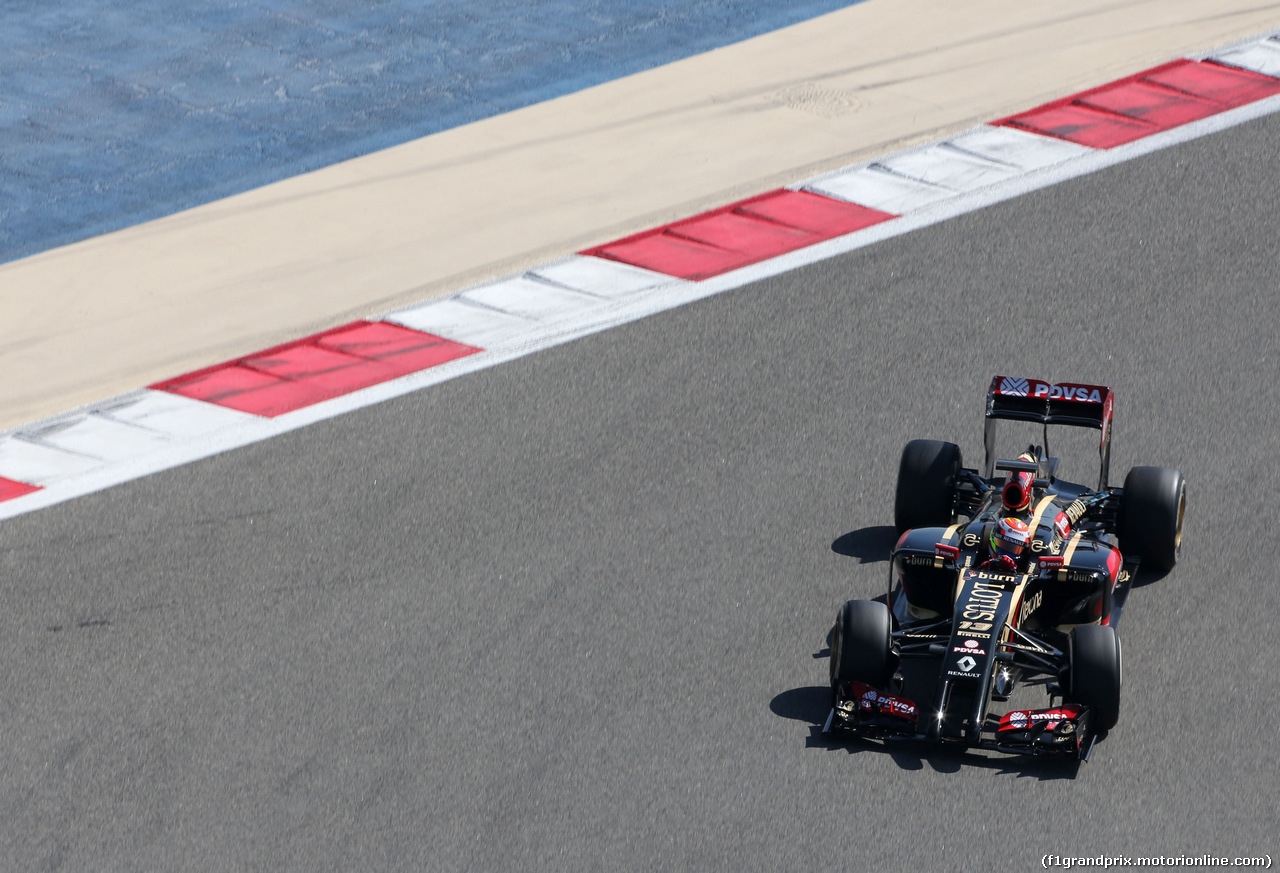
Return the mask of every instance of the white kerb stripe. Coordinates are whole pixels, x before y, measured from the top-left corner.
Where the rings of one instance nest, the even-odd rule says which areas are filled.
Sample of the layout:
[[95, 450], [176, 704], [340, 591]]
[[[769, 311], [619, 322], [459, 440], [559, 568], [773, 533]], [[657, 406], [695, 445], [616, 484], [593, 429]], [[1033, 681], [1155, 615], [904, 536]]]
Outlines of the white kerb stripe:
[[72, 453], [38, 443], [33, 443], [15, 436], [9, 436], [0, 441], [0, 476], [8, 479], [33, 485], [44, 486], [56, 481], [92, 470], [104, 464], [100, 459]]
[[480, 348], [491, 348], [511, 338], [526, 334], [540, 326], [537, 321], [453, 298], [447, 298], [429, 302], [392, 313], [383, 319], [423, 332]]
[[870, 165], [824, 177], [820, 180], [803, 185], [804, 189], [889, 213], [901, 215], [952, 196], [955, 192], [899, 175], [882, 166]]
[[457, 296], [461, 300], [471, 302], [507, 313], [541, 321], [549, 320], [601, 305], [602, 299], [592, 295], [559, 287], [523, 275], [476, 287]]
[[1213, 59], [1226, 64], [1270, 76], [1280, 78], [1280, 38], [1272, 38], [1228, 51], [1213, 57]]
[[570, 289], [609, 298], [616, 298], [682, 281], [663, 274], [603, 258], [575, 255], [568, 258], [537, 267], [528, 274]]
[[967, 191], [1003, 181], [1019, 173], [1021, 168], [1004, 163], [994, 161], [957, 149], [948, 142], [922, 150], [881, 161], [880, 165], [887, 167], [897, 174], [955, 191]]
[[174, 441], [204, 435], [254, 419], [258, 416], [163, 391], [143, 389], [91, 407], [95, 415], [132, 425], [165, 435]]
[[163, 446], [168, 440], [163, 434], [94, 414], [87, 414], [75, 421], [59, 422], [59, 426], [45, 429], [34, 442], [62, 451], [110, 462], [122, 460], [146, 454]]
[[1061, 163], [1094, 151], [1089, 147], [1004, 126], [984, 125], [947, 140], [951, 146], [995, 161], [1011, 165], [1027, 171], [1039, 169]]

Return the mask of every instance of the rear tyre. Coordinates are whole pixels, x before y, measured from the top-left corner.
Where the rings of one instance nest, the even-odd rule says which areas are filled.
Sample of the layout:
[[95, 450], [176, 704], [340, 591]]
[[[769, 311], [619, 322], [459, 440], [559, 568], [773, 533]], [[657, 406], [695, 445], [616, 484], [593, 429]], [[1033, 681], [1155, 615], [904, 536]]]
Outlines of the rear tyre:
[[932, 440], [912, 440], [905, 446], [900, 462], [895, 497], [895, 524], [899, 532], [912, 528], [950, 525], [952, 520], [956, 478], [962, 466], [961, 451], [954, 443]]
[[1069, 671], [1065, 701], [1092, 708], [1095, 729], [1102, 731], [1110, 730], [1118, 723], [1122, 672], [1120, 642], [1112, 626], [1082, 625], [1072, 629], [1069, 636], [1068, 651]]
[[890, 613], [886, 605], [877, 601], [850, 600], [842, 608], [835, 627], [831, 644], [830, 675], [833, 703], [840, 683], [859, 682], [884, 691], [887, 687], [893, 671]]
[[1144, 565], [1161, 572], [1172, 570], [1180, 554], [1186, 497], [1183, 476], [1179, 471], [1168, 468], [1140, 466], [1131, 469], [1126, 477], [1120, 512], [1118, 531], [1121, 549], [1126, 554], [1140, 556]]

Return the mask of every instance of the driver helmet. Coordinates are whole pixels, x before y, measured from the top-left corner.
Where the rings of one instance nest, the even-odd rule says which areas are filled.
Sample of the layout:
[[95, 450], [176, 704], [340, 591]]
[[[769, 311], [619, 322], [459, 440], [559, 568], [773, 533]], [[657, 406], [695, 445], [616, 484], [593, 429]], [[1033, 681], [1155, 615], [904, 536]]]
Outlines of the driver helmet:
[[992, 556], [1007, 557], [1017, 561], [1030, 544], [1031, 536], [1030, 528], [1026, 522], [1016, 517], [1001, 518], [992, 531], [990, 541]]

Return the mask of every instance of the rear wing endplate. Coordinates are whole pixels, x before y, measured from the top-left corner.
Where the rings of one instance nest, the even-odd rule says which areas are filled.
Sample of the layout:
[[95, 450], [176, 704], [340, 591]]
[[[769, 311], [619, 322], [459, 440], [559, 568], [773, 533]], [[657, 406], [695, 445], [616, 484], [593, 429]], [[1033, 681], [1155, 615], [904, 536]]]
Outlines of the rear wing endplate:
[[1095, 428], [1100, 430], [1099, 452], [1101, 464], [1099, 490], [1106, 490], [1109, 474], [1110, 444], [1114, 397], [1109, 387], [1073, 383], [1053, 384], [1039, 380], [996, 375], [992, 380], [987, 395], [984, 438], [986, 453], [984, 476], [988, 479], [993, 477], [995, 460], [995, 422], [1000, 419], [1030, 421], [1047, 426], [1051, 424]]

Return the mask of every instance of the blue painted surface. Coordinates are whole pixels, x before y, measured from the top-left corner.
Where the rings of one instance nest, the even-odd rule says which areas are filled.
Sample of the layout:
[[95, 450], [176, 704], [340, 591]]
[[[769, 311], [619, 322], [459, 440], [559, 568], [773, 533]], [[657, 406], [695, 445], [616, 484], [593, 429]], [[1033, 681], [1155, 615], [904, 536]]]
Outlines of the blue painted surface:
[[0, 262], [158, 217], [320, 167], [759, 35], [852, 4], [847, 0], [534, 0], [434, 0], [351, 0], [178, 3], [159, 0], [9, 0], [0, 16]]

